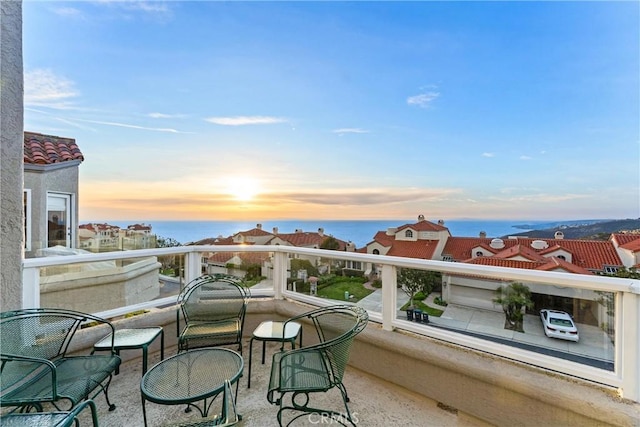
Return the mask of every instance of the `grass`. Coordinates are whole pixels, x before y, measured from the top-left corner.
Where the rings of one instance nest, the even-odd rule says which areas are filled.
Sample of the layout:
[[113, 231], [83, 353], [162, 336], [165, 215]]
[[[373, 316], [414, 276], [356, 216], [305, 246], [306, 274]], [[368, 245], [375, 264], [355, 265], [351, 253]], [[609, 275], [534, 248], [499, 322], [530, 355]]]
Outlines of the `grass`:
[[[413, 302], [414, 307], [419, 309], [426, 313], [430, 316], [436, 317], [440, 317], [443, 313], [444, 311], [429, 306], [424, 303], [424, 302], [417, 300], [414, 299]], [[400, 310], [405, 310], [409, 306], [409, 302], [408, 302], [402, 306]]]
[[374, 291], [364, 287], [361, 281], [343, 281], [334, 284], [328, 285], [318, 290], [318, 296], [336, 300], [344, 301], [345, 291], [349, 291], [349, 295], [355, 296], [348, 301], [356, 302], [372, 293]]

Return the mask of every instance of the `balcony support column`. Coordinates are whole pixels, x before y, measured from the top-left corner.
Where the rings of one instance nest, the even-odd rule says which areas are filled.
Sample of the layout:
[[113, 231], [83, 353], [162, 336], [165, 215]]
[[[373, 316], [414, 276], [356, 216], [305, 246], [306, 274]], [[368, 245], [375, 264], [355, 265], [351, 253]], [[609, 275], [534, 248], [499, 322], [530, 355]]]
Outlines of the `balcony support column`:
[[391, 331], [393, 330], [393, 321], [395, 321], [397, 300], [397, 270], [395, 266], [385, 264], [382, 268], [382, 326], [384, 330]]
[[185, 254], [185, 273], [184, 271], [185, 284], [189, 283], [193, 280], [201, 275], [201, 256], [202, 256], [200, 252], [189, 252]]
[[31, 268], [24, 268], [22, 272], [22, 308], [40, 308], [40, 268], [35, 267]]
[[288, 254], [284, 252], [275, 252], [274, 255], [273, 281], [274, 297], [276, 299], [283, 299], [283, 289], [286, 289], [287, 280], [288, 260]]
[[[617, 334], [616, 347], [621, 344], [621, 355], [622, 395], [625, 399], [629, 399], [637, 402], [640, 398], [640, 317], [639, 313], [640, 307], [640, 296], [636, 293], [627, 292], [621, 293], [622, 299], [622, 315], [617, 317], [622, 319], [616, 322], [621, 334]], [[622, 334], [621, 341], [619, 339]]]

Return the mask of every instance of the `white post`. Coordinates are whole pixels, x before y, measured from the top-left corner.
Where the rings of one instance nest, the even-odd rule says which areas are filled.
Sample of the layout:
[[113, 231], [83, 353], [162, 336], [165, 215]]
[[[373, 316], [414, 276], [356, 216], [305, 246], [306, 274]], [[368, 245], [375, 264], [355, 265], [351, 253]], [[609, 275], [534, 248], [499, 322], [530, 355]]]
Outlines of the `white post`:
[[36, 267], [31, 268], [23, 268], [22, 277], [23, 286], [22, 287], [22, 308], [40, 308], [40, 268]]
[[392, 324], [396, 316], [397, 294], [397, 270], [395, 266], [385, 264], [382, 268], [382, 324], [383, 330], [392, 331], [393, 327]]
[[[616, 321], [616, 329], [620, 328], [621, 333], [616, 332], [616, 346], [622, 345], [621, 364], [620, 370], [622, 377], [622, 397], [632, 400], [637, 402], [640, 398], [640, 318], [639, 314], [640, 306], [640, 295], [629, 292], [621, 293], [622, 305], [621, 310], [616, 310], [616, 317], [622, 321]], [[616, 301], [620, 301], [619, 297]]]
[[274, 259], [273, 279], [274, 299], [283, 299], [282, 293], [283, 289], [286, 289], [287, 278], [288, 258], [288, 254], [283, 252], [274, 252]]
[[194, 279], [201, 276], [201, 253], [197, 252], [189, 252], [185, 254], [185, 285], [189, 283]]

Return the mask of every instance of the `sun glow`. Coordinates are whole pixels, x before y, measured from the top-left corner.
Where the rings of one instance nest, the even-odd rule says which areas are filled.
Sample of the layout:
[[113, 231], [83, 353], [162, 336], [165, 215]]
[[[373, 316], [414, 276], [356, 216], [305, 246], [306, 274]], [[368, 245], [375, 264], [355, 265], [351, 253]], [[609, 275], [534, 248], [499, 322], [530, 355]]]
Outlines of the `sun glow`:
[[250, 177], [242, 176], [244, 177], [234, 177], [229, 179], [226, 188], [226, 192], [234, 197], [237, 201], [251, 201], [258, 193], [260, 188], [258, 181]]

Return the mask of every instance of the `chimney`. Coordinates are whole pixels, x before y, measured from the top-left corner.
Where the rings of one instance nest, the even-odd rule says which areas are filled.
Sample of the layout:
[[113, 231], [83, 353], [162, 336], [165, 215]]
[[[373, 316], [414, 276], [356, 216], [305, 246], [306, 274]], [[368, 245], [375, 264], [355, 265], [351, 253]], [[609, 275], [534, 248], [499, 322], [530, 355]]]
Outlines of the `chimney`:
[[484, 231], [480, 231], [479, 236], [481, 238], [486, 238], [487, 236], [486, 232]]
[[418, 217], [418, 222], [422, 222], [426, 220], [425, 219], [424, 215], [420, 214]]
[[324, 229], [322, 228], [318, 228], [318, 233], [322, 238], [324, 235]]
[[392, 236], [396, 234], [397, 228], [393, 227], [389, 227], [386, 233], [388, 236]]
[[279, 229], [278, 231], [278, 227], [273, 227], [273, 234], [276, 234], [277, 236]]
[[257, 229], [262, 230], [262, 224], [258, 223], [256, 226]]
[[443, 226], [444, 226], [445, 223], [444, 220], [440, 219], [438, 221], [438, 225]]
[[346, 251], [349, 252], [355, 252], [356, 246], [355, 248], [355, 244], [351, 241], [349, 241], [346, 246]]
[[301, 229], [295, 229], [295, 233], [301, 233], [304, 231]]
[[564, 239], [564, 233], [561, 231], [556, 231], [554, 234], [554, 238], [558, 240], [560, 240]]

